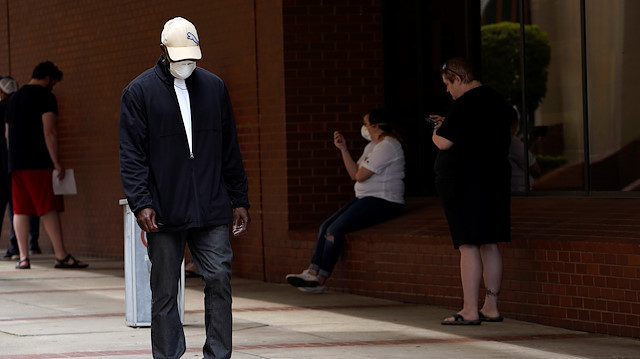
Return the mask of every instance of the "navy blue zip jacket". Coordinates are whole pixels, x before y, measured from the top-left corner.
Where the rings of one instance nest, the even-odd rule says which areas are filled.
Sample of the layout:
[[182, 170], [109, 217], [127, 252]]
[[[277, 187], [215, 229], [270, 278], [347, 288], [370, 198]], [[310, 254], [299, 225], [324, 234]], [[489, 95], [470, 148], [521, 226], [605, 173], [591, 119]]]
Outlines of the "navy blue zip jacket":
[[231, 223], [231, 209], [240, 207], [249, 208], [248, 195], [248, 183], [239, 149], [234, 118], [228, 92], [224, 83], [219, 77], [198, 67], [186, 81], [191, 104], [193, 153], [190, 152], [185, 130], [173, 83], [174, 78], [169, 72], [161, 55], [155, 67], [144, 72], [130, 83], [122, 93], [119, 126], [120, 148], [120, 167], [123, 189], [129, 205], [136, 216], [144, 208], [155, 209], [159, 231], [179, 231], [194, 228], [206, 228]]

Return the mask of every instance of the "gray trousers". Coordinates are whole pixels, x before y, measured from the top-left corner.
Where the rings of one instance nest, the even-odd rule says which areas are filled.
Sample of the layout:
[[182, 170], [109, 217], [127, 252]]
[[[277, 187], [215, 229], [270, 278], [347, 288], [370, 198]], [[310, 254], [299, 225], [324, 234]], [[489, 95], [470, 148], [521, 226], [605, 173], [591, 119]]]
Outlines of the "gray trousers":
[[154, 359], [178, 359], [185, 353], [186, 345], [177, 300], [181, 264], [184, 256], [185, 245], [188, 244], [194, 262], [205, 283], [204, 294], [206, 341], [203, 348], [204, 359], [230, 358], [232, 350], [231, 273], [232, 250], [229, 242], [228, 225], [205, 229], [195, 229], [179, 232], [165, 232], [147, 233], [149, 258], [152, 264], [151, 275], [152, 307], [151, 330], [152, 351]]

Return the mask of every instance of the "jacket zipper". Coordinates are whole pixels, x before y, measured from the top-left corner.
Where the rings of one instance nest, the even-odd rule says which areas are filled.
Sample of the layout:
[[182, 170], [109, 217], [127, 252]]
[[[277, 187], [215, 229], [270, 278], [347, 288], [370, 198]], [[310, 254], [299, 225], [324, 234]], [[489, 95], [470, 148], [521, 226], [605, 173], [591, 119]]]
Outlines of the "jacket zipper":
[[[202, 220], [201, 216], [199, 200], [198, 191], [197, 181], [195, 173], [194, 165], [195, 164], [191, 163], [192, 181], [194, 188], [194, 200], [196, 212], [195, 215], [196, 215], [196, 219], [198, 226], [202, 226]], [[190, 158], [194, 160], [193, 154], [194, 153], [190, 153]]]

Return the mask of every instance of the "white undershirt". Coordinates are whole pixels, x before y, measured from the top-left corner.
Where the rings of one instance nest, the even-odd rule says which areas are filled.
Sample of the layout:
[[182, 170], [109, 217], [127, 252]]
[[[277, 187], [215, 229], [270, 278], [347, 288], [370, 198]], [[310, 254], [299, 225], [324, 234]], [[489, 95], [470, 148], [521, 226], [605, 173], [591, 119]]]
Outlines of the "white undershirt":
[[183, 121], [184, 126], [186, 133], [191, 157], [193, 158], [192, 139], [192, 128], [190, 106], [190, 102], [189, 95], [185, 81], [182, 79], [174, 78], [174, 87], [179, 104]]

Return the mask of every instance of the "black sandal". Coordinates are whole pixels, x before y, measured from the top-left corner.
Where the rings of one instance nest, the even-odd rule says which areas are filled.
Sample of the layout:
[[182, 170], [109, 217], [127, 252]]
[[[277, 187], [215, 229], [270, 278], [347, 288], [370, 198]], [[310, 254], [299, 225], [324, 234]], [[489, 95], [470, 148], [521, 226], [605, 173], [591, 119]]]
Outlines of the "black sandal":
[[491, 317], [486, 316], [481, 312], [483, 311], [478, 311], [479, 317], [480, 320], [486, 322], [502, 322], [504, 321], [504, 317], [503, 316]]
[[[68, 254], [64, 259], [60, 259], [56, 258], [56, 262], [53, 268], [70, 269], [75, 269], [84, 268], [88, 267], [88, 264], [79, 262], [79, 261], [70, 254]], [[72, 263], [67, 263], [70, 259]]]
[[[30, 262], [29, 258], [25, 258], [27, 259], [18, 260], [20, 261], [16, 263], [15, 268], [18, 269], [30, 269]], [[22, 263], [27, 263], [24, 265], [22, 265]]]
[[473, 320], [467, 320], [461, 315], [456, 313], [451, 316], [454, 320], [452, 321], [444, 321], [444, 320], [440, 323], [443, 325], [480, 325], [481, 323], [481, 319]]

